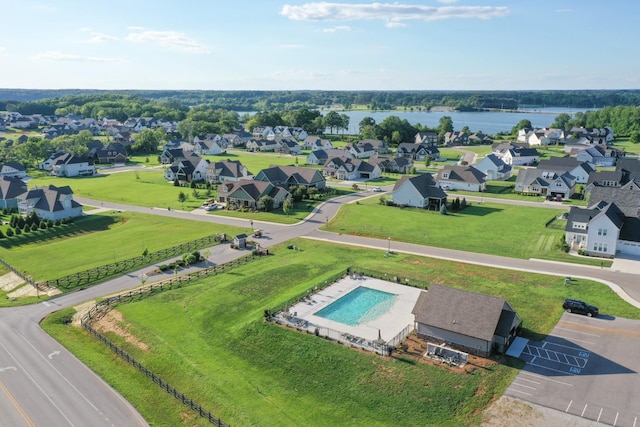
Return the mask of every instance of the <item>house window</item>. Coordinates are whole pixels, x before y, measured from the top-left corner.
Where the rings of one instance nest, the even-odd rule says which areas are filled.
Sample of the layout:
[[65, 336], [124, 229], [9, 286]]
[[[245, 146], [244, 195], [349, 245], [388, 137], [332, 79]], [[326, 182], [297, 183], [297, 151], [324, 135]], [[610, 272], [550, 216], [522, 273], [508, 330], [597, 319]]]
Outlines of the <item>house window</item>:
[[598, 236], [606, 236], [607, 234], [607, 229], [598, 229]]
[[449, 172], [443, 172], [443, 177], [444, 179], [448, 179], [449, 177]]

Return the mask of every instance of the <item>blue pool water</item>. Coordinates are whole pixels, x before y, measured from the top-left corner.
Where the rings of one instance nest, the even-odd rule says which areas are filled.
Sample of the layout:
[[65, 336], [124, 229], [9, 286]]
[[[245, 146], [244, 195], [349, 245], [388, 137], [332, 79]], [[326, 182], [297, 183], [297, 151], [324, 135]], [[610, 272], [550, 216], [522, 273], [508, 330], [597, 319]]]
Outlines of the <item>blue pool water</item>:
[[354, 326], [372, 321], [387, 312], [393, 305], [397, 295], [365, 287], [358, 287], [331, 304], [315, 313], [315, 315], [352, 326]]

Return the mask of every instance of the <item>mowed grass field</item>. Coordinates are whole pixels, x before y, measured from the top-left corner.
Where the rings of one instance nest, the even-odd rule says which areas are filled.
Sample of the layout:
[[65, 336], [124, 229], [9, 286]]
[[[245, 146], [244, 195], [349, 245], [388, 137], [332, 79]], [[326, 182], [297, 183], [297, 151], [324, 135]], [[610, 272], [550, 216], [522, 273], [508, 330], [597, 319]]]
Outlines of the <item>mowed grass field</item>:
[[[540, 338], [551, 330], [561, 315], [563, 297], [580, 297], [598, 305], [602, 313], [638, 319], [640, 312], [620, 299], [607, 286], [576, 278], [569, 286], [564, 286], [563, 278], [483, 267], [400, 254], [384, 257], [381, 251], [345, 247], [322, 242], [298, 239], [288, 243], [300, 247], [300, 251], [287, 250], [285, 244], [272, 248], [273, 256], [265, 257], [225, 274], [204, 279], [186, 287], [118, 306], [116, 311], [124, 317], [117, 324], [138, 341], [111, 333], [107, 334], [147, 367], [231, 425], [331, 426], [340, 425], [470, 426], [480, 424], [482, 410], [503, 393], [517, 373], [516, 360], [500, 358], [500, 364], [466, 374], [454, 373], [440, 367], [405, 359], [384, 358], [336, 344], [316, 336], [278, 327], [262, 321], [263, 311], [312, 287], [350, 266], [360, 266], [400, 277], [438, 283], [506, 298], [524, 319], [525, 335], [531, 338]], [[60, 321], [71, 312], [66, 310], [43, 323], [47, 330], [132, 402], [153, 426], [205, 425], [134, 369], [124, 364], [101, 344], [80, 329], [65, 325]]]
[[[575, 258], [555, 248], [555, 244], [563, 235], [562, 227], [545, 227], [546, 222], [560, 214], [557, 209], [543, 208], [533, 208], [511, 205], [491, 203], [471, 203], [466, 209], [444, 215], [437, 212], [411, 208], [401, 209], [397, 207], [383, 206], [379, 204], [379, 198], [373, 197], [355, 204], [345, 205], [329, 223], [327, 229], [334, 232], [369, 236], [419, 244], [503, 256], [521, 258], [546, 258], [548, 253], [553, 253], [554, 260], [561, 258], [566, 261], [575, 262]], [[542, 236], [547, 242], [543, 244], [538, 243]]]
[[0, 240], [0, 257], [24, 273], [30, 275], [36, 280], [50, 280], [80, 271], [141, 255], [146, 248], [151, 252], [177, 245], [209, 235], [219, 233], [225, 233], [232, 235], [249, 230], [240, 228], [193, 221], [186, 221], [160, 216], [143, 214], [132, 212], [112, 212], [83, 216], [75, 220], [72, 224], [7, 239]]

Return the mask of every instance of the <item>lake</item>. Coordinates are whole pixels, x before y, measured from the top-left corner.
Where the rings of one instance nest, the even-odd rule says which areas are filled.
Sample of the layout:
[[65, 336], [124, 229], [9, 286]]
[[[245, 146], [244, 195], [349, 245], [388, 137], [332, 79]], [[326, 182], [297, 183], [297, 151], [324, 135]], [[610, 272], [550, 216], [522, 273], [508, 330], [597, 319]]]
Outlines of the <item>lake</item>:
[[[578, 112], [584, 112], [589, 109], [558, 107], [547, 107], [515, 112], [449, 112], [399, 111], [336, 111], [341, 114], [345, 114], [350, 117], [349, 128], [347, 133], [355, 135], [359, 133], [358, 125], [363, 118], [370, 117], [379, 123], [389, 116], [397, 116], [408, 121], [413, 125], [419, 123], [433, 129], [438, 126], [440, 118], [447, 116], [452, 118], [454, 129], [460, 131], [464, 126], [468, 126], [471, 132], [481, 131], [486, 134], [493, 135], [499, 132], [509, 132], [519, 122], [525, 119], [529, 120], [534, 128], [548, 127], [559, 113], [566, 113], [572, 115]], [[325, 116], [328, 110], [321, 110]]]

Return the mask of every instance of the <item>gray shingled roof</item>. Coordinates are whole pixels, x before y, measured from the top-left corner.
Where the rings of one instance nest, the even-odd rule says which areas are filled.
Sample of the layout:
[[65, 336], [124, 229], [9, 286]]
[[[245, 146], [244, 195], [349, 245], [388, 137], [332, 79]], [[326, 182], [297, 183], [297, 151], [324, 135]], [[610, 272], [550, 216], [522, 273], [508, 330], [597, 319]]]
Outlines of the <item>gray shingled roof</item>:
[[421, 293], [412, 311], [415, 316], [416, 322], [441, 329], [447, 330], [455, 333], [488, 341], [492, 341], [498, 327], [506, 301], [501, 298], [435, 284], [431, 284], [426, 292]]

